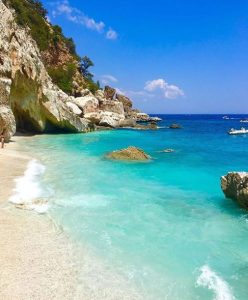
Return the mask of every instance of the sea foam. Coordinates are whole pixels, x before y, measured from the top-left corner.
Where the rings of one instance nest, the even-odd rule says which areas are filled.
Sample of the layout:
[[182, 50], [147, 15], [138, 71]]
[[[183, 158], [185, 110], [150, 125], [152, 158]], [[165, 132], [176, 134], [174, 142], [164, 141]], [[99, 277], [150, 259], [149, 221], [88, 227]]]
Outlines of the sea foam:
[[36, 160], [31, 160], [28, 164], [27, 168], [23, 176], [15, 179], [16, 185], [13, 191], [14, 191], [13, 195], [9, 199], [10, 202], [26, 209], [33, 210], [39, 213], [45, 213], [48, 209], [48, 204], [44, 199], [47, 195], [47, 191], [42, 187], [41, 182], [41, 178], [45, 171], [45, 166], [40, 163]]
[[226, 282], [211, 269], [208, 265], [205, 265], [200, 268], [201, 273], [196, 282], [198, 286], [202, 286], [208, 288], [208, 289], [213, 291], [215, 295], [214, 300], [235, 300], [235, 299], [229, 286]]

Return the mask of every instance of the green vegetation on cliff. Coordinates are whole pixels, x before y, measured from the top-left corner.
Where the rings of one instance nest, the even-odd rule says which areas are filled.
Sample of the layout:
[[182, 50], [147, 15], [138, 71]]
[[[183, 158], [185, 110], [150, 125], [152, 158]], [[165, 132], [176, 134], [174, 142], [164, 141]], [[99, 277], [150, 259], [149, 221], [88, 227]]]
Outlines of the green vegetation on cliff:
[[16, 20], [19, 25], [23, 26], [27, 26], [30, 28], [32, 37], [36, 41], [38, 46], [41, 51], [47, 50], [53, 43], [56, 47], [57, 42], [63, 41], [66, 45], [70, 53], [74, 56], [78, 58], [76, 51], [74, 42], [72, 38], [66, 38], [63, 34], [61, 27], [57, 25], [52, 26], [47, 22], [46, 18], [47, 12], [43, 5], [40, 1], [32, 0], [4, 0], [4, 3], [14, 9], [16, 13]]
[[36, 41], [38, 46], [41, 51], [48, 49], [50, 42], [52, 38], [52, 33], [45, 19], [47, 12], [40, 1], [30, 0], [4, 0], [3, 2], [8, 6], [13, 8], [16, 13], [16, 20], [19, 25], [23, 26], [27, 26], [30, 28], [32, 37]]
[[76, 67], [75, 64], [71, 63], [68, 63], [65, 68], [62, 66], [60, 66], [56, 68], [48, 68], [48, 72], [51, 77], [52, 78], [54, 83], [61, 89], [68, 94], [71, 94], [71, 92], [73, 88], [73, 81], [72, 79], [76, 71]]
[[[73, 94], [73, 77], [76, 73], [77, 70], [82, 74], [85, 84], [82, 88], [89, 88], [94, 93], [99, 87], [99, 83], [94, 83], [93, 76], [88, 70], [89, 67], [94, 66], [93, 62], [87, 57], [80, 58], [76, 51], [76, 47], [72, 38], [65, 37], [60, 26], [56, 25], [52, 25], [46, 20], [47, 11], [39, 0], [2, 0], [6, 5], [14, 9], [16, 13], [16, 21], [18, 25], [25, 27], [29, 27], [32, 38], [35, 40], [41, 52], [48, 52], [51, 56], [54, 55], [54, 49], [60, 49], [61, 44], [68, 52], [70, 57], [69, 61], [65, 61], [62, 65], [47, 65], [48, 72], [54, 83], [58, 85], [62, 90], [68, 94]], [[85, 58], [87, 58], [89, 63], [85, 65]]]

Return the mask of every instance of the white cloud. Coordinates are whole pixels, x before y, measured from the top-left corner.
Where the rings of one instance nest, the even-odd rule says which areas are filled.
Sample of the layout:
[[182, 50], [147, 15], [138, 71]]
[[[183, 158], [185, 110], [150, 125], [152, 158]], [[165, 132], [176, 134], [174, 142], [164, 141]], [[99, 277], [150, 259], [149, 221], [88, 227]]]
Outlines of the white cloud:
[[114, 83], [118, 82], [118, 79], [115, 77], [111, 75], [103, 75], [102, 74], [101, 79], [102, 84], [106, 85], [112, 83]]
[[[59, 15], [64, 15], [69, 21], [82, 25], [91, 30], [97, 31], [99, 33], [104, 33], [105, 31], [105, 23], [102, 21], [97, 22], [97, 21], [92, 18], [91, 18], [78, 9], [74, 7], [71, 6], [68, 0], [64, 0], [62, 1], [58, 1], [52, 4], [56, 7], [52, 10], [52, 15], [54, 18]], [[109, 39], [116, 39], [118, 36], [117, 32], [112, 29], [109, 29], [106, 34], [106, 38]]]
[[174, 85], [169, 84], [163, 79], [154, 79], [156, 80], [148, 81], [146, 83], [144, 89], [149, 92], [152, 92], [159, 89], [163, 91], [163, 94], [165, 98], [174, 99], [179, 96], [183, 96], [184, 94], [184, 92], [178, 87]]
[[97, 23], [94, 19], [86, 17], [85, 16], [82, 20], [82, 24], [85, 24], [86, 27], [90, 29], [95, 30], [99, 32], [100, 32], [104, 29], [105, 25], [103, 22], [101, 22]]
[[174, 85], [167, 85], [167, 86], [165, 90], [165, 94], [164, 92], [166, 98], [173, 99], [179, 96], [184, 96], [184, 92], [178, 87]]
[[150, 92], [155, 90], [158, 89], [165, 89], [166, 85], [166, 82], [162, 79], [155, 79], [157, 80], [147, 81], [144, 89]]
[[112, 40], [116, 40], [118, 37], [118, 35], [116, 31], [110, 28], [107, 32], [106, 34], [106, 38]]
[[94, 30], [98, 32], [102, 32], [103, 28], [104, 30], [105, 25], [102, 21], [98, 22], [97, 22], [92, 18], [89, 17], [79, 10], [78, 9], [71, 6], [68, 0], [64, 0], [61, 2], [56, 2], [56, 7], [53, 11], [52, 14], [54, 18], [58, 15], [65, 15], [66, 18], [72, 22], [83, 25], [84, 26], [89, 29]]

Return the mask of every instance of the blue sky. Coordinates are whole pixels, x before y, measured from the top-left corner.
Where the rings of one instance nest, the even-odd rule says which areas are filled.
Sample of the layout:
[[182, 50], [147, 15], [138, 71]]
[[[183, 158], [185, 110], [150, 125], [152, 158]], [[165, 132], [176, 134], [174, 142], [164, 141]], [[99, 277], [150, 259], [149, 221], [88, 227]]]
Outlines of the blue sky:
[[96, 79], [113, 86], [129, 96], [134, 102], [136, 107], [140, 108], [149, 113], [248, 113], [248, 1], [234, 0], [203, 1], [199, 0], [156, 0], [152, 1], [130, 0], [107, 0], [103, 1], [95, 0], [86, 1], [66, 0], [62, 1], [50, 0], [43, 0], [44, 5], [48, 9], [51, 22], [62, 27], [66, 36], [74, 38], [79, 55], [87, 55], [94, 61], [95, 66], [92, 70]]

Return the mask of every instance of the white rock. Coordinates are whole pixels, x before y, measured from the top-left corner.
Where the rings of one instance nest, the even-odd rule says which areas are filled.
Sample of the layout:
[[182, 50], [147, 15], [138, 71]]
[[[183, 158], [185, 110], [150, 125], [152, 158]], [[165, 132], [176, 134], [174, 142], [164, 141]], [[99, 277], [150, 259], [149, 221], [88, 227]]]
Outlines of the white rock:
[[122, 102], [121, 102], [114, 100], [105, 100], [101, 102], [100, 106], [100, 110], [116, 113], [124, 116], [125, 112], [124, 113], [124, 108]]
[[112, 127], [114, 128], [119, 126], [119, 122], [124, 120], [125, 118], [124, 116], [116, 113], [111, 112], [101, 111], [100, 116], [100, 120], [99, 125], [103, 126], [107, 126]]
[[67, 102], [66, 105], [70, 108], [73, 113], [80, 116], [81, 114], [82, 116], [82, 110], [80, 109], [79, 108], [77, 105], [71, 102]]
[[100, 101], [106, 100], [104, 95], [104, 91], [102, 90], [97, 90], [95, 94], [95, 97]]
[[99, 103], [97, 99], [92, 95], [88, 95], [90, 96], [78, 97], [73, 99], [73, 103], [74, 103], [82, 110], [84, 114], [95, 112], [97, 111], [99, 107]]

